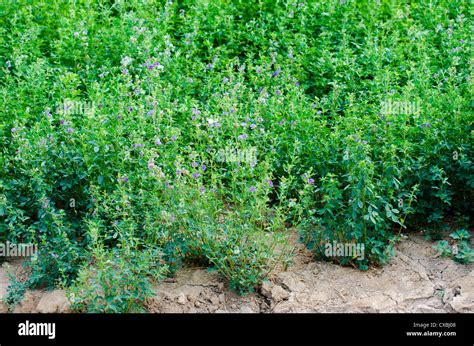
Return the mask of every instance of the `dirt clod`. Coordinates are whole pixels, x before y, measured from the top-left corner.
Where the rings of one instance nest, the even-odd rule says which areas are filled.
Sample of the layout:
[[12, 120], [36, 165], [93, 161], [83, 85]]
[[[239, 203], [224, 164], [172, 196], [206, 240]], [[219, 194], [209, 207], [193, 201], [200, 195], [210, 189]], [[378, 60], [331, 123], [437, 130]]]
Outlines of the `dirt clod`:
[[70, 305], [64, 290], [56, 290], [43, 294], [38, 303], [36, 310], [40, 313], [60, 313], [69, 312], [69, 307]]

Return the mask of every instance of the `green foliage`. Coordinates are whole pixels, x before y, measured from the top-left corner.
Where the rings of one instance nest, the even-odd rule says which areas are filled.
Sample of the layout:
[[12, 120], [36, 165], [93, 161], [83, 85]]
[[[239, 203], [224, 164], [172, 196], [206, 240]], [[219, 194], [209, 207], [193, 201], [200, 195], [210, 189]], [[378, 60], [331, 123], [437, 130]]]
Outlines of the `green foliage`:
[[[77, 308], [83, 311], [137, 311], [151, 292], [152, 279], [172, 274], [188, 261], [200, 261], [219, 271], [239, 291], [253, 290], [279, 261], [287, 260], [287, 228], [296, 228], [318, 258], [326, 259], [324, 245], [333, 242], [364, 244], [366, 257], [362, 260], [346, 257], [331, 260], [363, 269], [388, 262], [401, 230], [423, 227], [437, 231], [451, 214], [470, 215], [473, 188], [472, 130], [469, 3], [461, 1], [454, 6], [442, 0], [428, 7], [423, 2], [305, 1], [145, 1], [72, 2], [64, 1], [0, 3], [0, 142], [0, 241], [25, 242], [39, 244], [38, 258], [31, 262], [31, 287], [71, 287]], [[134, 285], [143, 291], [123, 289]]]
[[451, 257], [455, 261], [462, 264], [468, 264], [474, 261], [474, 251], [471, 247], [469, 241], [470, 235], [468, 231], [464, 229], [460, 229], [448, 235], [454, 240], [453, 244], [446, 240], [442, 240], [437, 243], [434, 247], [441, 255], [445, 257]]
[[28, 285], [28, 281], [24, 280], [19, 280], [16, 276], [11, 274], [9, 277], [10, 281], [10, 285], [8, 286], [6, 295], [2, 299], [7, 305], [9, 311], [13, 311], [15, 307], [23, 298], [26, 291], [29, 287]]
[[73, 309], [80, 312], [108, 313], [129, 312], [144, 312], [143, 303], [154, 295], [152, 283], [163, 278], [166, 273], [166, 267], [160, 260], [160, 253], [151, 249], [144, 250], [116, 249], [108, 251], [96, 249], [93, 253], [92, 261], [81, 268], [77, 278], [69, 293]]

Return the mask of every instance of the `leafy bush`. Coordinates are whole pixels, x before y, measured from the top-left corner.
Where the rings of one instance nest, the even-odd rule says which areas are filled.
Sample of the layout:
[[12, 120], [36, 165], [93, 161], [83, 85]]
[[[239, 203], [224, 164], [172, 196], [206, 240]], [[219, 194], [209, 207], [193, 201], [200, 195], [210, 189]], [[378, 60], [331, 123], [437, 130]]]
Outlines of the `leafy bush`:
[[466, 264], [470, 263], [474, 261], [474, 250], [471, 249], [469, 241], [470, 235], [465, 229], [460, 229], [450, 234], [450, 237], [454, 240], [454, 244], [450, 245], [448, 241], [446, 240], [439, 241], [434, 247], [442, 256], [447, 257], [452, 257], [454, 261], [462, 264]]
[[[333, 258], [337, 263], [363, 268], [388, 262], [400, 231], [422, 227], [439, 230], [454, 214], [469, 215], [473, 192], [471, 81], [468, 3], [426, 5], [422, 2], [401, 3], [260, 1], [256, 4], [243, 2], [205, 2], [199, 0], [174, 2], [150, 1], [87, 2], [72, 5], [66, 1], [40, 3], [6, 2], [0, 4], [0, 93], [2, 101], [0, 112], [0, 241], [38, 243], [40, 250], [37, 260], [31, 262], [30, 286], [71, 288], [77, 308], [83, 311], [136, 311], [150, 294], [151, 279], [173, 274], [187, 261], [199, 261], [217, 269], [239, 291], [253, 290], [279, 261], [286, 260], [287, 230], [295, 227], [318, 258], [328, 259], [323, 246], [333, 242], [364, 244], [366, 255], [362, 261], [349, 257]], [[132, 284], [144, 291], [124, 289]]]
[[80, 271], [74, 285], [70, 290], [69, 296], [74, 310], [82, 312], [144, 312], [143, 302], [154, 296], [153, 282], [162, 279], [166, 273], [166, 266], [161, 265], [159, 253], [149, 249], [145, 251], [124, 249], [116, 249], [109, 251], [97, 250], [93, 254], [93, 262], [83, 266]]

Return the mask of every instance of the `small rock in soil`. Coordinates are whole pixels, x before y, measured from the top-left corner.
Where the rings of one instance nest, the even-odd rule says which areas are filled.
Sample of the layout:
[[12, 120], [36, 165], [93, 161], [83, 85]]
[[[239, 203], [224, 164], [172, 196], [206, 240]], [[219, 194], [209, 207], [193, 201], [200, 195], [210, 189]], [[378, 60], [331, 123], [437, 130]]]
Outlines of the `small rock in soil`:
[[64, 313], [69, 311], [70, 304], [67, 298], [65, 290], [58, 290], [60, 289], [49, 292], [46, 292], [41, 298], [37, 306], [36, 310], [40, 313]]
[[177, 300], [179, 304], [183, 305], [186, 304], [187, 300], [187, 299], [184, 293], [180, 293]]

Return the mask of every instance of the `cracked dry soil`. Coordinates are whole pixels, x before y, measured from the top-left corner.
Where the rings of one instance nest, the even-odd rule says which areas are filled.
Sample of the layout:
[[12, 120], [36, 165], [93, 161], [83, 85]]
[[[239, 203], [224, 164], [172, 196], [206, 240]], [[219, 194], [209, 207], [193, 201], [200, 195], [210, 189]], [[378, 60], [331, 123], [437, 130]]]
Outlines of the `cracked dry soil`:
[[[380, 268], [372, 268], [365, 272], [325, 262], [315, 262], [310, 252], [301, 244], [296, 241], [296, 234], [292, 239], [296, 247], [296, 254], [291, 265], [284, 271], [276, 272], [262, 286], [258, 292], [241, 296], [229, 289], [227, 283], [215, 272], [209, 271], [205, 268], [187, 268], [179, 271], [174, 279], [162, 282], [156, 286], [156, 296], [147, 302], [148, 311], [155, 313], [244, 313], [273, 312], [277, 313], [296, 312], [430, 312], [474, 312], [474, 264], [461, 265], [448, 258], [439, 257], [432, 247], [433, 243], [426, 240], [419, 234], [413, 234], [396, 245], [395, 255], [387, 266]], [[16, 307], [15, 312], [69, 312], [65, 291], [58, 290], [47, 292], [33, 290], [27, 292], [22, 302]], [[14, 262], [0, 268], [0, 296], [5, 294], [8, 283], [7, 271], [18, 270], [20, 263]], [[0, 303], [0, 312], [6, 312], [6, 307]]]

